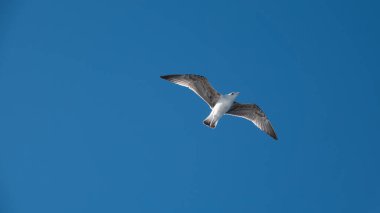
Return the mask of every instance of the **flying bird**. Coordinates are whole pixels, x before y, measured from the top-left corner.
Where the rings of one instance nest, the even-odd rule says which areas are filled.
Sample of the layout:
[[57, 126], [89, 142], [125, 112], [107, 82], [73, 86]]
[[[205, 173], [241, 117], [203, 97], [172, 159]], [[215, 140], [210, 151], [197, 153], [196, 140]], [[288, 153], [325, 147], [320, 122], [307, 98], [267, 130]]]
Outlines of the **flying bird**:
[[259, 129], [263, 131], [276, 140], [278, 139], [276, 134], [270, 122], [264, 112], [255, 104], [242, 104], [235, 101], [235, 100], [240, 93], [238, 92], [233, 92], [223, 95], [217, 92], [211, 85], [205, 77], [199, 75], [189, 74], [184, 74], [180, 75], [177, 74], [173, 75], [165, 75], [160, 77], [173, 83], [186, 87], [190, 89], [203, 99], [209, 106], [211, 108], [211, 112], [208, 116], [203, 122], [206, 125], [211, 128], [215, 128], [217, 126], [218, 122], [224, 114], [235, 116], [239, 117], [244, 118], [254, 123]]

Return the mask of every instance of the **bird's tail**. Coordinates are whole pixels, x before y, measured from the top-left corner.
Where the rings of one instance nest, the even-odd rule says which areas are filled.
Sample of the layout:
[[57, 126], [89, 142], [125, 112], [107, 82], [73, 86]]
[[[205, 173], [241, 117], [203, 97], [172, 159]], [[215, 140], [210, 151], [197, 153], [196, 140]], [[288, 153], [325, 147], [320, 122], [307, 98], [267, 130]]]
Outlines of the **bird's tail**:
[[212, 112], [203, 122], [205, 125], [211, 128], [215, 128], [218, 122], [218, 120], [213, 119], [214, 117], [212, 114]]

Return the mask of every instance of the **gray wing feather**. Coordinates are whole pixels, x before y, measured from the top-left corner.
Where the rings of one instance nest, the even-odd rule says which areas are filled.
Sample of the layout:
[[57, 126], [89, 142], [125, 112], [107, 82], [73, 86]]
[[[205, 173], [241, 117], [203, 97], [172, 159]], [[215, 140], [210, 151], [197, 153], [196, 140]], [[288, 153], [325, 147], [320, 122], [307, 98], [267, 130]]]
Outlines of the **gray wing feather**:
[[269, 135], [276, 140], [278, 139], [276, 134], [270, 122], [263, 111], [255, 104], [242, 104], [235, 102], [234, 103], [230, 109], [226, 114], [227, 114], [244, 118], [252, 122], [261, 130], [265, 132]]
[[167, 80], [171, 82], [188, 88], [195, 92], [198, 96], [199, 96], [212, 108], [214, 107], [220, 96], [220, 94], [213, 88], [205, 77], [199, 75], [189, 74], [186, 74], [182, 75], [171, 75], [159, 76], [163, 79]]

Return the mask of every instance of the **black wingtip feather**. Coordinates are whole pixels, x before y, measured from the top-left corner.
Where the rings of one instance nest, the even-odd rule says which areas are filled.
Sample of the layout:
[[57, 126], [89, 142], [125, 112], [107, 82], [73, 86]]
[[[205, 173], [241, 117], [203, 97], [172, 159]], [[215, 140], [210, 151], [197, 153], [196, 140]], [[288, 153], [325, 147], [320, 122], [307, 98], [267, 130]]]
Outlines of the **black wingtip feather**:
[[190, 76], [202, 78], [206, 78], [204, 76], [196, 74], [173, 74], [169, 75], [164, 75], [160, 76], [160, 78], [167, 80], [174, 77], [183, 76]]
[[278, 140], [278, 138], [276, 134], [276, 133], [273, 132], [273, 136], [272, 134], [270, 135], [273, 139]]
[[170, 80], [179, 76], [182, 76], [177, 74], [174, 74], [170, 75], [164, 75], [159, 77], [165, 80], [172, 81]]

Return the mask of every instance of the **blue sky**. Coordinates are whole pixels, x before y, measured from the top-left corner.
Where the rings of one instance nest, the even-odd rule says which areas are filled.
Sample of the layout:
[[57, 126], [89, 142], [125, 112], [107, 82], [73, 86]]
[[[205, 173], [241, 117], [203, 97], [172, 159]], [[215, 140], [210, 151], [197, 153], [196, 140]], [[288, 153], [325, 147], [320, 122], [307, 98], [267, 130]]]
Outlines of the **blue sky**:
[[[73, 212], [282, 212], [380, 212], [380, 182], [378, 123], [380, 118], [379, 55], [379, 3], [375, 1], [171, 1], [1, 1], [0, 9], [0, 212], [28, 213]], [[220, 93], [240, 91], [239, 102], [258, 104], [268, 115], [279, 137], [277, 143], [246, 120], [225, 116], [214, 131], [201, 124], [209, 112], [207, 105], [189, 90], [164, 81], [158, 76], [175, 73], [194, 73], [206, 76]]]

